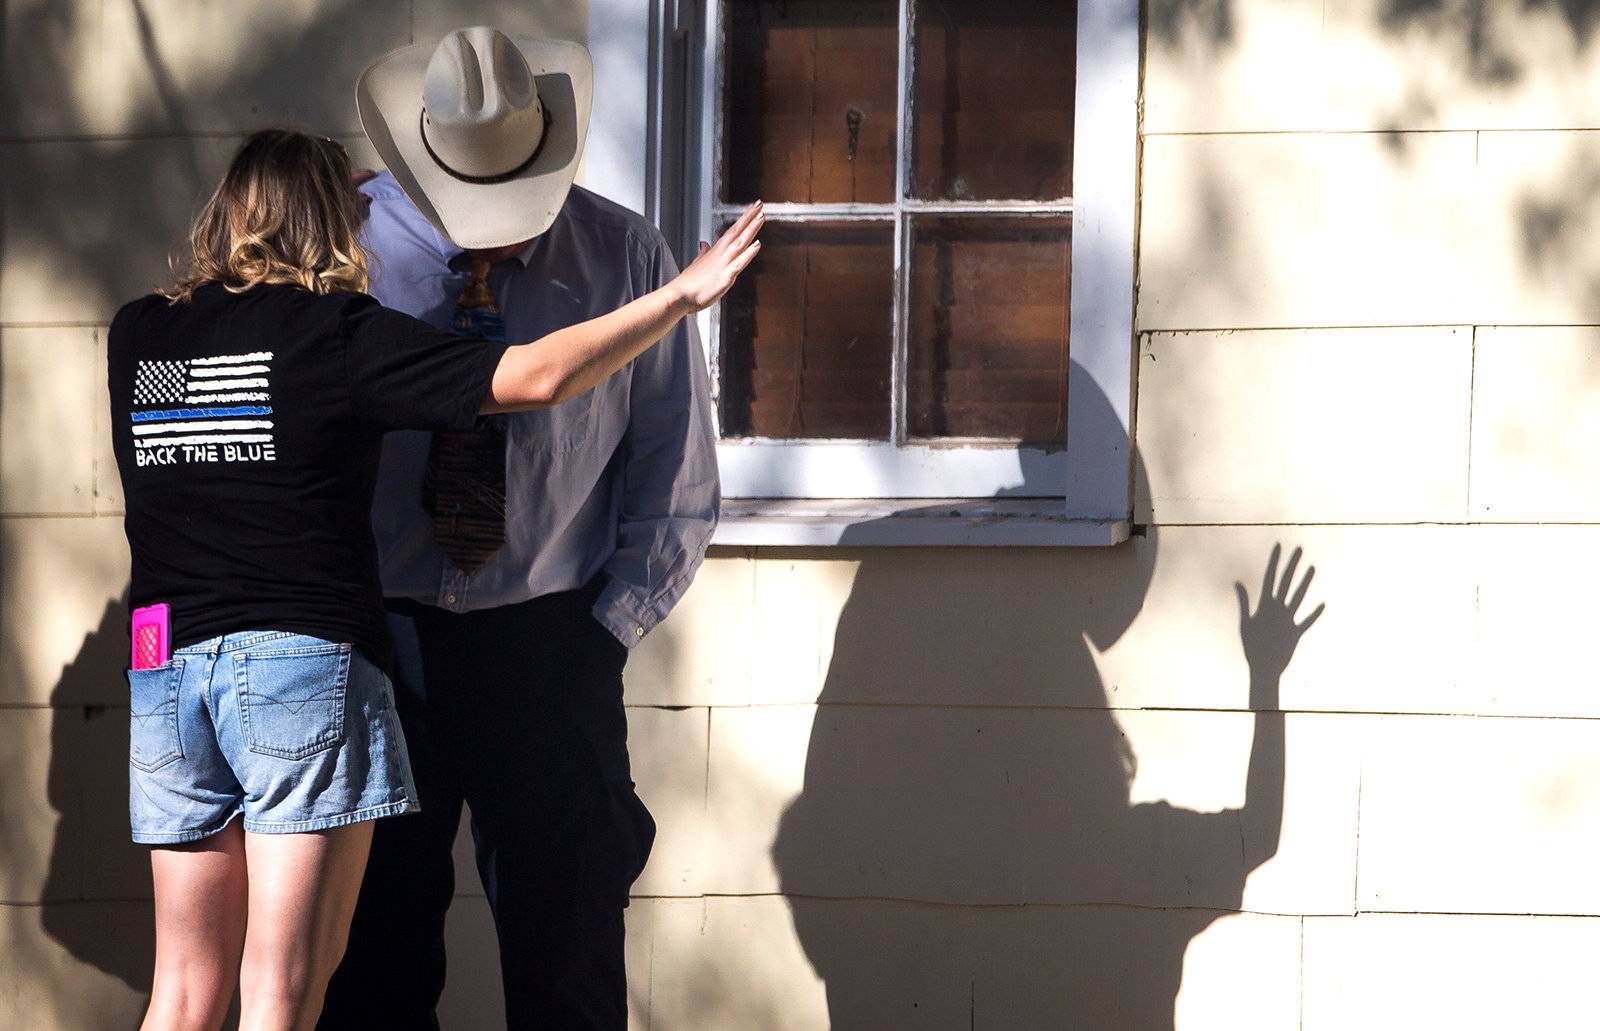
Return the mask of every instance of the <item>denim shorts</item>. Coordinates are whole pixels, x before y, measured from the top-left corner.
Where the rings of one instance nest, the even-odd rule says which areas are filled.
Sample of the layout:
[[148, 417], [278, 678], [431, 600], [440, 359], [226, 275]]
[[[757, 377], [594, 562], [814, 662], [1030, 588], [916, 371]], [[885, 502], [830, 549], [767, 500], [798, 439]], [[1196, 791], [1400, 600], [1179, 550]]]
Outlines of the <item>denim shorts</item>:
[[133, 841], [149, 844], [176, 844], [214, 835], [240, 813], [245, 831], [264, 833], [308, 832], [418, 810], [415, 787], [388, 677], [349, 645], [283, 631], [256, 631], [229, 634], [176, 650], [168, 664], [154, 669], [130, 671], [130, 810]]

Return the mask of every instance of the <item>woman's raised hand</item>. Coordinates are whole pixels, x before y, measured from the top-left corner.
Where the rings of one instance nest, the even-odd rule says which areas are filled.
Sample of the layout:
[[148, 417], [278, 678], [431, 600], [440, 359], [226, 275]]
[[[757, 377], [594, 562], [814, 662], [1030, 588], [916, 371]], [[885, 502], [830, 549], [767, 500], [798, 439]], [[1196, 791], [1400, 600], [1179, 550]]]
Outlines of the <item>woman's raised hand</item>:
[[747, 209], [713, 246], [702, 244], [699, 256], [674, 280], [604, 315], [556, 330], [528, 344], [507, 349], [495, 373], [490, 398], [484, 402], [484, 413], [550, 407], [591, 389], [668, 334], [686, 314], [708, 307], [724, 295], [760, 250], [755, 238], [764, 221], [760, 202]]
[[712, 305], [729, 290], [738, 276], [756, 256], [761, 246], [755, 237], [764, 223], [763, 203], [756, 201], [721, 236], [714, 245], [701, 242], [698, 257], [671, 283], [684, 305], [696, 312]]

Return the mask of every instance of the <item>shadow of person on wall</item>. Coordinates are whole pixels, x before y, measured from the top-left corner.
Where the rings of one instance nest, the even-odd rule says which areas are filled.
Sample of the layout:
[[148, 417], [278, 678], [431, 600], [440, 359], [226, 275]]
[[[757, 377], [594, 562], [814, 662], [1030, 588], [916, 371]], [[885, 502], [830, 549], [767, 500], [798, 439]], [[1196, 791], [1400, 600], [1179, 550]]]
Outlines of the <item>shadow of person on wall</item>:
[[[1239, 909], [1246, 877], [1278, 850], [1286, 757], [1277, 685], [1300, 637], [1323, 609], [1296, 623], [1312, 572], [1295, 585], [1298, 549], [1279, 575], [1280, 548], [1274, 548], [1254, 610], [1241, 583], [1239, 627], [1250, 669], [1249, 702], [1255, 716], [1244, 806], [1206, 814], [1161, 802], [1133, 804], [1129, 793], [1135, 762], [1088, 644], [1103, 652], [1119, 639], [1141, 610], [1158, 553], [1156, 529], [1120, 547], [1066, 551], [876, 550], [865, 552], [843, 611], [809, 743], [803, 790], [782, 819], [772, 853], [803, 949], [825, 986], [833, 1028], [974, 1026], [1136, 1030], [1171, 1029], [1187, 944], [1213, 921]], [[1102, 396], [1097, 418], [1117, 420]]]
[[[87, 634], [75, 658], [65, 667], [51, 695], [52, 728], [47, 790], [48, 802], [59, 813], [48, 870], [41, 917], [45, 931], [77, 959], [115, 977], [139, 992], [148, 991], [153, 967], [154, 937], [148, 850], [130, 840], [127, 803], [128, 707], [104, 704], [106, 698], [123, 696], [129, 647], [127, 598], [108, 601], [97, 627]], [[91, 908], [72, 904], [89, 900], [112, 903]]]

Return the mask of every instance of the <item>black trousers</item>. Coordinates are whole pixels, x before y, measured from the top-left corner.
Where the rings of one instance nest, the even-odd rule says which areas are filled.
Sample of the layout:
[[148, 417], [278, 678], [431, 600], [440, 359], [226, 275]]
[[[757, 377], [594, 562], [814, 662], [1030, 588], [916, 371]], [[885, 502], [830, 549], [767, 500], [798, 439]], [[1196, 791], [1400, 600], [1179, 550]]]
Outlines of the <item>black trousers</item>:
[[464, 802], [470, 809], [478, 870], [496, 922], [508, 1029], [625, 1029], [628, 1009], [623, 957], [623, 911], [653, 842], [655, 825], [630, 780], [621, 676], [627, 652], [589, 613], [599, 584], [510, 606], [459, 615], [405, 601], [391, 604], [390, 621], [397, 648], [396, 697], [422, 807], [418, 814], [379, 820], [345, 958], [331, 983], [319, 1029], [438, 1029], [435, 1009], [445, 982], [444, 919], [454, 891], [452, 848]]

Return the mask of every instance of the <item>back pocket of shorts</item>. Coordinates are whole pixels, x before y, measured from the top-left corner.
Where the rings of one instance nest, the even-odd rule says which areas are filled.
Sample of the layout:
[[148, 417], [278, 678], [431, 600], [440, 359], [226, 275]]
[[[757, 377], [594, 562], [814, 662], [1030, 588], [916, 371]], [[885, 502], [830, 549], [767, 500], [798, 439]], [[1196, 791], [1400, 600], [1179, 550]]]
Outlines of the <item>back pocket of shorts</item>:
[[152, 772], [182, 757], [178, 725], [178, 691], [181, 680], [184, 660], [175, 657], [166, 665], [149, 669], [129, 670], [127, 674], [130, 688], [130, 763], [144, 772]]
[[351, 657], [351, 645], [327, 643], [298, 648], [238, 652], [232, 656], [246, 747], [252, 752], [292, 760], [301, 759], [336, 746], [344, 739], [344, 712]]

